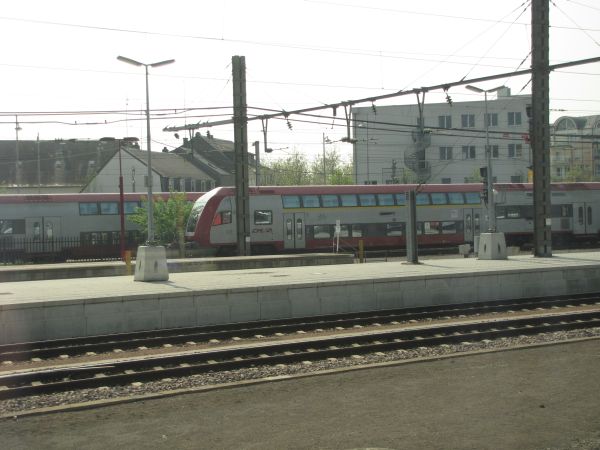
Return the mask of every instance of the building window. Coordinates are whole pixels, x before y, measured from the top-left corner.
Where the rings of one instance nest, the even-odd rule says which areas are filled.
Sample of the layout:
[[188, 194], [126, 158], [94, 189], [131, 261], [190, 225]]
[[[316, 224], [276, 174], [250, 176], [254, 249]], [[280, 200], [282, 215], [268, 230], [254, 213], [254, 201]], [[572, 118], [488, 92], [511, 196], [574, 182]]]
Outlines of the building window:
[[475, 115], [473, 114], [462, 114], [461, 117], [461, 126], [464, 128], [470, 128], [475, 127]]
[[509, 144], [508, 147], [508, 156], [509, 158], [513, 158], [522, 157], [522, 144]]
[[439, 159], [442, 160], [452, 160], [453, 158], [452, 151], [452, 147], [441, 147], [439, 148], [440, 152], [440, 156]]
[[511, 126], [520, 125], [522, 124], [521, 117], [521, 112], [508, 112], [508, 125]]
[[464, 146], [462, 147], [463, 159], [475, 159], [476, 157], [476, 150], [475, 146]]
[[450, 115], [441, 115], [443, 116], [438, 116], [439, 123], [439, 127], [442, 128], [452, 128], [451, 117]]
[[514, 175], [516, 176], [511, 176], [511, 183], [521, 183], [522, 181], [522, 176], [520, 175]]
[[499, 156], [499, 146], [497, 145], [491, 145], [491, 154], [492, 158], [498, 158]]
[[496, 113], [488, 113], [486, 116], [486, 126], [498, 126], [498, 114]]
[[451, 184], [451, 178], [442, 178], [441, 181], [442, 184]]

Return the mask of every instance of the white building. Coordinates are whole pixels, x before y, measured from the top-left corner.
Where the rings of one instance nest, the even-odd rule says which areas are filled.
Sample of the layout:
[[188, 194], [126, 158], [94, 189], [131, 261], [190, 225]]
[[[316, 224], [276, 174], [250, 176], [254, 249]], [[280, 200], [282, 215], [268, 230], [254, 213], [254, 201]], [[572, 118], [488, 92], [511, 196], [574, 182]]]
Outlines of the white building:
[[[81, 192], [119, 192], [119, 177], [122, 173], [125, 192], [147, 192], [148, 181], [147, 160], [147, 152], [134, 147], [123, 146], [120, 153], [117, 149], [114, 155], [106, 163], [88, 182]], [[152, 152], [151, 159], [153, 192], [167, 192], [171, 191], [184, 192], [205, 192], [215, 187], [213, 179], [189, 161], [177, 154], [164, 152]]]
[[[420, 126], [419, 105], [353, 107], [355, 183], [360, 184], [411, 183], [415, 182], [438, 183], [459, 183], [479, 181], [479, 169], [486, 166], [485, 148], [486, 144], [485, 104], [483, 93], [480, 101], [429, 104], [425, 103], [422, 116], [425, 122]], [[489, 144], [492, 152], [492, 171], [495, 182], [527, 182], [528, 167], [532, 164], [526, 107], [531, 104], [531, 96], [510, 96], [510, 88], [503, 88], [497, 94], [487, 94]]]

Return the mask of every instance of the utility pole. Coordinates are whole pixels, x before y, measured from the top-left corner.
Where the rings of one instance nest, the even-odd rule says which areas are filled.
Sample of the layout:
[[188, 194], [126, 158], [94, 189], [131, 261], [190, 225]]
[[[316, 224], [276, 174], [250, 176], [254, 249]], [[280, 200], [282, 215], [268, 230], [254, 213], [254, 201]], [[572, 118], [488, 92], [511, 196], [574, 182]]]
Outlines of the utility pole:
[[256, 165], [255, 169], [256, 187], [260, 187], [260, 148], [259, 150], [260, 142], [258, 141], [254, 141], [253, 145], [255, 149], [255, 161]]
[[18, 116], [15, 116], [15, 130], [16, 134], [15, 149], [16, 153], [15, 172], [15, 183], [17, 188], [17, 192], [19, 192], [21, 183], [21, 169], [20, 165], [19, 144], [19, 132], [22, 128], [20, 126], [18, 122]]
[[234, 113], [235, 184], [236, 198], [236, 223], [238, 256], [250, 256], [250, 214], [249, 201], [248, 156], [247, 121], [245, 56], [232, 56], [232, 70]]
[[322, 135], [323, 155], [323, 184], [325, 185], [327, 184], [326, 179], [326, 142], [330, 140], [326, 137], [324, 133]]
[[549, 120], [549, 0], [532, 0], [532, 26], [531, 30], [532, 54], [532, 99], [530, 137], [533, 156], [533, 187], [534, 219], [534, 257], [552, 257], [551, 228], [551, 180], [549, 143], [550, 145]]
[[40, 153], [40, 147], [39, 134], [38, 132], [37, 139], [37, 175], [38, 193], [42, 192], [41, 191], [41, 174]]

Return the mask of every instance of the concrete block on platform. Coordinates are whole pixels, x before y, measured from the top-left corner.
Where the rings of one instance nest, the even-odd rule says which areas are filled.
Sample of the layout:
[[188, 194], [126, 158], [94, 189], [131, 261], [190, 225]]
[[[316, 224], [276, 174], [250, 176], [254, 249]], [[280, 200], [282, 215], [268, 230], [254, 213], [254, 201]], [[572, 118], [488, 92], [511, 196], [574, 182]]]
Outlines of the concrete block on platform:
[[32, 320], [4, 321], [4, 333], [6, 337], [4, 342], [27, 342], [45, 340], [45, 320], [41, 319], [39, 320]]
[[87, 336], [117, 333], [127, 332], [125, 325], [126, 320], [123, 314], [86, 314], [85, 325]]
[[143, 313], [149, 311], [160, 311], [160, 304], [158, 296], [154, 296], [143, 299], [125, 300], [123, 303], [123, 312], [127, 314]]
[[8, 323], [24, 321], [37, 321], [35, 320], [44, 321], [44, 305], [39, 305], [35, 306], [29, 305], [24, 305], [20, 308], [14, 307], [3, 307], [0, 311], [0, 322]]
[[93, 301], [85, 301], [85, 315], [90, 316], [118, 314], [122, 314], [125, 312], [124, 303], [120, 298], [118, 301], [107, 300]]
[[51, 318], [47, 318], [45, 321], [45, 328], [44, 339], [61, 339], [84, 336], [86, 332], [85, 326], [85, 322], [83, 315], [79, 317]]
[[401, 283], [397, 281], [391, 281], [381, 282], [375, 281], [373, 285], [374, 295], [379, 309], [390, 309], [401, 308], [403, 304], [401, 287]]
[[163, 309], [161, 312], [161, 321], [160, 328], [170, 328], [191, 327], [197, 324], [196, 320], [197, 312], [195, 308], [184, 308], [180, 309]]
[[167, 296], [159, 298], [159, 304], [160, 310], [165, 311], [191, 309], [195, 309], [195, 304], [193, 294], [190, 293], [184, 296]]
[[55, 305], [49, 304], [44, 306], [43, 311], [45, 320], [54, 320], [58, 319], [63, 320], [66, 318], [79, 320], [85, 316], [85, 309], [83, 303], [70, 303], [72, 304], [62, 305], [64, 304]]
[[292, 317], [301, 317], [321, 314], [320, 309], [320, 301], [318, 295], [318, 290], [316, 286], [308, 287], [296, 287], [290, 286], [288, 289], [288, 296], [291, 308]]
[[128, 331], [139, 331], [159, 329], [161, 328], [162, 320], [161, 322], [162, 317], [161, 312], [157, 309], [146, 311], [137, 311], [127, 314], [124, 321], [125, 326]]
[[217, 306], [226, 305], [228, 308], [228, 296], [226, 291], [215, 293], [194, 293], [194, 302], [197, 309], [209, 306]]
[[286, 298], [281, 298], [281, 301], [263, 301], [259, 302], [260, 308], [260, 320], [267, 320], [283, 318], [287, 318], [291, 317], [291, 306], [289, 302]]
[[198, 306], [196, 314], [196, 322], [198, 326], [220, 324], [231, 322], [230, 307], [225, 303], [215, 305], [208, 304], [204, 306]]
[[252, 321], [260, 319], [260, 307], [258, 301], [258, 294], [256, 289], [251, 290], [243, 290], [231, 292], [228, 295], [228, 301], [230, 308], [230, 317], [233, 322]]
[[158, 281], [167, 281], [169, 278], [169, 274], [167, 264], [166, 249], [162, 246], [152, 246], [140, 246], [137, 250], [136, 262], [134, 278], [135, 281], [147, 282]]

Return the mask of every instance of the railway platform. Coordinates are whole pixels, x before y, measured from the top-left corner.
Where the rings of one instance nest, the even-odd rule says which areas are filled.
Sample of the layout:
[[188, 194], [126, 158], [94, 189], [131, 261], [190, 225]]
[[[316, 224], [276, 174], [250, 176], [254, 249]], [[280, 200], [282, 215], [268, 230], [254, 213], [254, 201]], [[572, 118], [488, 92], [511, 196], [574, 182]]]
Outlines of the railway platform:
[[371, 310], [495, 300], [600, 292], [600, 252], [559, 253], [551, 258], [536, 258], [532, 256], [513, 256], [505, 260], [483, 260], [464, 258], [422, 260], [420, 264], [413, 265], [400, 262], [330, 265], [173, 273], [167, 282], [134, 282], [132, 276], [86, 278], [0, 283], [0, 343], [9, 343], [160, 329]]
[[[302, 254], [276, 255], [241, 257], [167, 259], [169, 273], [251, 269], [336, 264], [351, 264], [355, 261], [353, 254], [318, 253]], [[71, 278], [122, 276], [133, 274], [135, 263], [128, 264], [121, 261], [103, 262], [75, 262], [55, 264], [10, 265], [0, 266], [0, 282], [45, 280]]]

